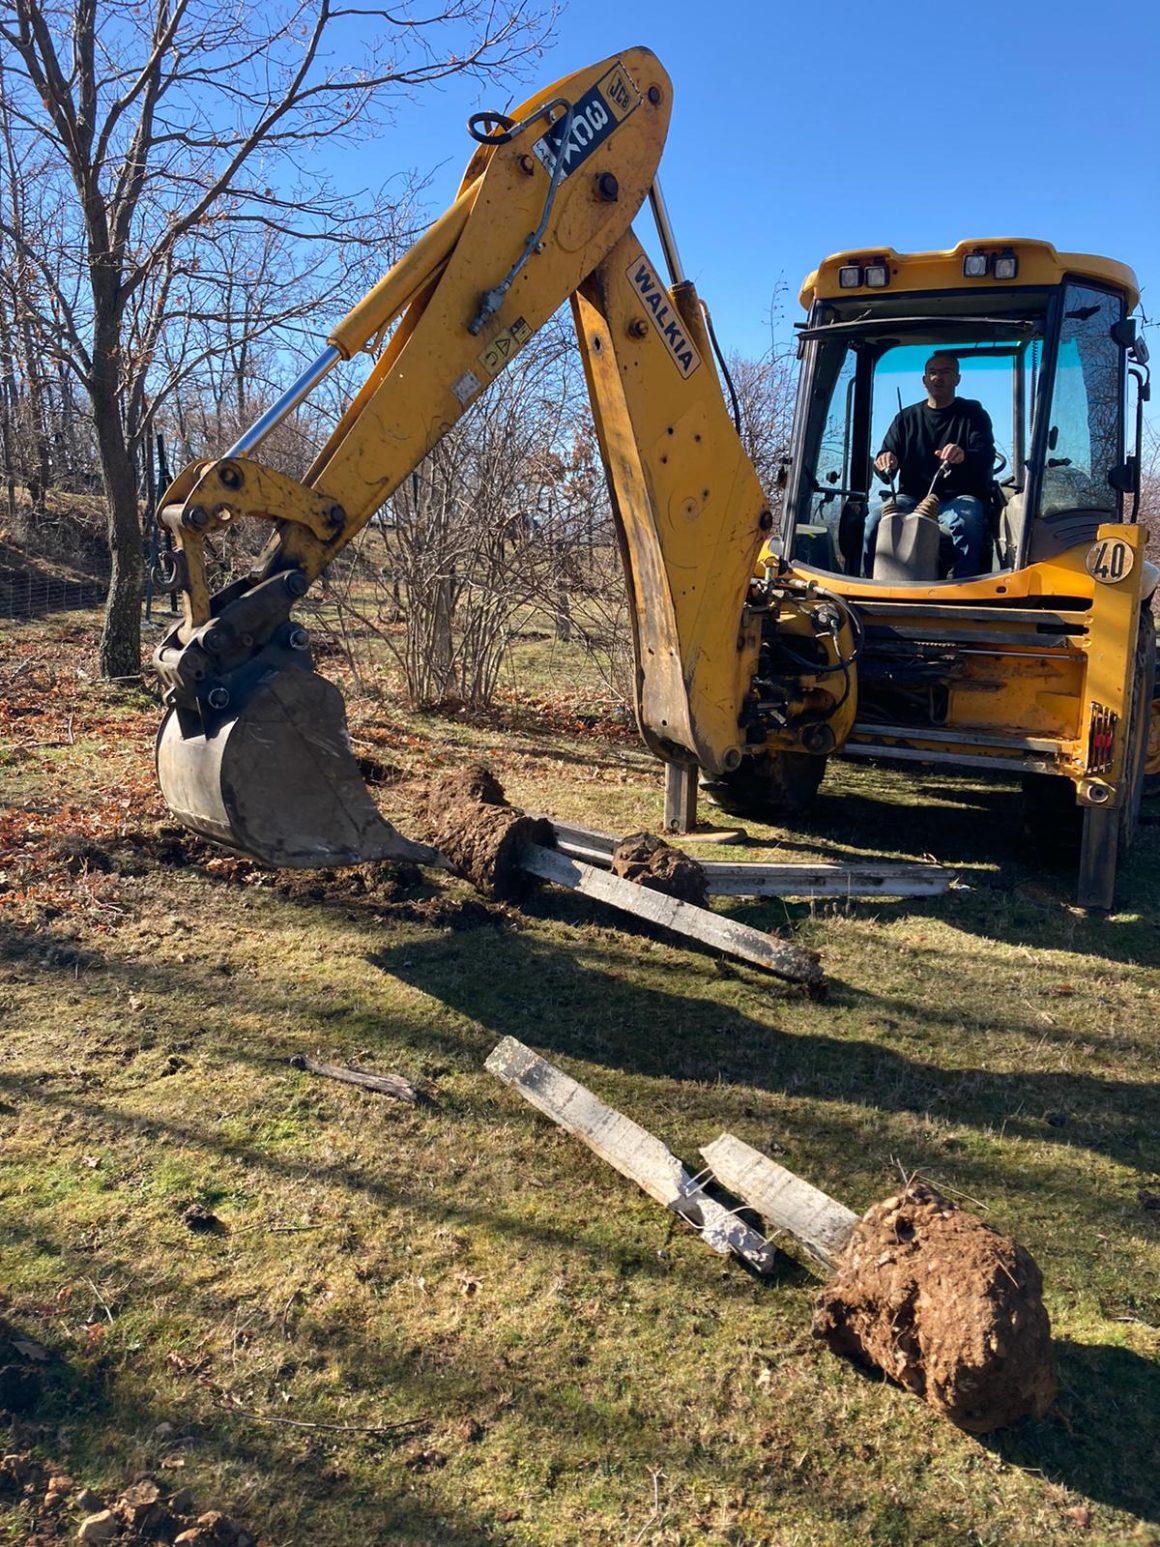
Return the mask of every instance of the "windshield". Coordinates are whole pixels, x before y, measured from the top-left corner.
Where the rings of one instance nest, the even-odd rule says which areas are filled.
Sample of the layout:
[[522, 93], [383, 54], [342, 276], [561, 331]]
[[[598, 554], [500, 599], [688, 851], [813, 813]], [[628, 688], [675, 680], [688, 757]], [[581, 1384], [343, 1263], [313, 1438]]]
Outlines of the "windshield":
[[[958, 397], [979, 402], [991, 420], [997, 457], [1008, 467], [1024, 467], [1026, 459], [1027, 412], [1015, 414], [1015, 394], [1020, 393], [1024, 405], [1033, 401], [1041, 353], [1040, 340], [1008, 339], [973, 345], [957, 344], [954, 350], [959, 363], [960, 381], [956, 391]], [[926, 398], [921, 383], [926, 363], [932, 352], [929, 344], [908, 344], [890, 349], [874, 364], [871, 445], [875, 453], [881, 449], [896, 414], [907, 404]]]

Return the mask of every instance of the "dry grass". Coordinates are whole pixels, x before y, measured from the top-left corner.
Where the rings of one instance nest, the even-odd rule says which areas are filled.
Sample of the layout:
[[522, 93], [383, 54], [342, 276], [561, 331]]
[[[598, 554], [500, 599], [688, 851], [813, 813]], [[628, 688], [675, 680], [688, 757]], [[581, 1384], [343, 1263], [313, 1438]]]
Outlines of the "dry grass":
[[[369, 884], [267, 876], [167, 838], [148, 763], [154, 709], [77, 677], [93, 634], [84, 620], [30, 625], [5, 650], [0, 964], [3, 1263], [0, 1336], [31, 1336], [49, 1351], [38, 1402], [10, 1425], [5, 1448], [31, 1448], [106, 1494], [146, 1471], [234, 1513], [273, 1544], [729, 1544], [778, 1547], [1160, 1543], [1154, 1427], [1160, 1405], [1157, 1171], [1158, 827], [1146, 827], [1111, 920], [1084, 919], [1068, 906], [1070, 878], [1020, 850], [1015, 794], [967, 779], [844, 764], [802, 831], [749, 828], [756, 844], [734, 857], [933, 853], [970, 887], [931, 902], [738, 908], [750, 923], [787, 926], [824, 954], [832, 993], [815, 1005], [754, 972], [640, 933], [573, 895], [545, 891], [522, 912], [477, 905], [460, 884], [401, 875]], [[900, 1172], [921, 1171], [1024, 1241], [1042, 1266], [1059, 1352], [1062, 1397], [1053, 1413], [981, 1443], [951, 1429], [910, 1397], [832, 1358], [808, 1336], [814, 1280], [790, 1258], [770, 1285], [712, 1256], [652, 1203], [482, 1072], [483, 1058], [505, 1032], [529, 1042], [696, 1162], [697, 1147], [728, 1127], [859, 1209], [891, 1190]], [[399, 770], [383, 801], [406, 827], [408, 776], [486, 753], [515, 802], [618, 831], [656, 823], [658, 771], [629, 738], [570, 725], [562, 704], [488, 723], [389, 712], [358, 703], [358, 745]], [[434, 1099], [414, 1109], [291, 1070], [295, 1052], [426, 1080]], [[32, 1539], [27, 1511], [0, 1503], [0, 1542]], [[216, 1216], [218, 1229], [190, 1230], [190, 1204]]]

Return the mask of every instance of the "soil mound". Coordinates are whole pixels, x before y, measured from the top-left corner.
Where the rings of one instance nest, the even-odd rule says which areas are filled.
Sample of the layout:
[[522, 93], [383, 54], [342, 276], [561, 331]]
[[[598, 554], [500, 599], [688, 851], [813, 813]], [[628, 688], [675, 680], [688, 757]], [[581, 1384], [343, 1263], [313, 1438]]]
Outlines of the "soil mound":
[[1043, 1304], [1041, 1272], [1026, 1250], [924, 1185], [915, 1185], [871, 1208], [855, 1228], [834, 1275], [816, 1302], [813, 1329], [834, 1351], [875, 1365], [969, 1433], [987, 1433], [1026, 1416], [1041, 1416], [1050, 1407], [1056, 1392], [1049, 1319]]
[[428, 841], [446, 855], [461, 876], [471, 881], [484, 895], [502, 900], [515, 900], [526, 894], [533, 881], [519, 865], [520, 850], [528, 842], [554, 848], [554, 833], [549, 821], [529, 817], [507, 803], [501, 785], [484, 765], [473, 765], [438, 778], [427, 791], [423, 813]]
[[628, 836], [618, 843], [612, 852], [612, 871], [618, 876], [686, 902], [703, 907], [708, 903], [705, 872], [698, 862], [653, 834], [645, 832]]

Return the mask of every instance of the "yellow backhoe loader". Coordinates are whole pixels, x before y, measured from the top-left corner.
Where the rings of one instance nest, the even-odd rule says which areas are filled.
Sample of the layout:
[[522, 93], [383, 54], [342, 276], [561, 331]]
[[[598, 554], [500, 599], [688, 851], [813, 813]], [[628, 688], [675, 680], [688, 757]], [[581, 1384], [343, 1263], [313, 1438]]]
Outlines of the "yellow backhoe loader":
[[[1128, 269], [1025, 241], [964, 244], [952, 253], [903, 256], [885, 248], [828, 260], [807, 283], [802, 385], [779, 528], [723, 399], [705, 310], [681, 268], [656, 176], [673, 100], [669, 78], [652, 52], [637, 47], [561, 80], [508, 116], [480, 114], [468, 125], [478, 144], [453, 205], [333, 331], [320, 358], [222, 458], [187, 467], [165, 493], [159, 519], [174, 535], [183, 618], [154, 655], [169, 710], [157, 741], [159, 778], [170, 809], [193, 829], [272, 865], [323, 866], [394, 856], [435, 859], [384, 822], [356, 772], [339, 692], [313, 672], [308, 634], [291, 616], [295, 602], [561, 303], [570, 300], [626, 571], [635, 644], [637, 717], [647, 745], [691, 786], [697, 772], [723, 802], [791, 810], [815, 791], [831, 752], [885, 755], [1011, 770], [1045, 782], [1041, 804], [1060, 791], [1082, 819], [1081, 902], [1110, 906], [1117, 850], [1131, 837], [1144, 771], [1154, 652], [1146, 605], [1156, 580], [1135, 521], [1146, 354], [1127, 315], [1138, 297]], [[873, 574], [862, 578], [863, 529], [877, 509], [870, 468], [891, 391], [932, 346], [956, 350], [967, 380], [993, 405], [1002, 380], [1009, 412], [988, 537], [987, 572], [969, 581], [944, 579], [938, 541], [913, 542], [901, 521], [881, 521]], [[301, 482], [256, 459], [260, 444], [338, 362], [366, 352], [370, 373]], [[254, 571], [211, 595], [205, 539], [248, 517], [271, 522], [272, 535]], [[647, 255], [630, 224], [650, 201], [665, 267]], [[1124, 453], [1128, 378], [1135, 390], [1136, 455]]]

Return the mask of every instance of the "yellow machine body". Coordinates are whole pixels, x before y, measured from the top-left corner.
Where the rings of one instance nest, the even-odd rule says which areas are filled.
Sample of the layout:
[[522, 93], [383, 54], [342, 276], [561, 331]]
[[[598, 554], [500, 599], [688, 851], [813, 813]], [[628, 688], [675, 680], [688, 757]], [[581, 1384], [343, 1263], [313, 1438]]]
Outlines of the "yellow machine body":
[[[292, 606], [561, 304], [570, 299], [626, 573], [636, 653], [636, 708], [643, 737], [657, 755], [722, 792], [793, 808], [812, 794], [831, 751], [887, 747], [901, 755], [1002, 763], [1017, 739], [1021, 768], [1069, 776], [1093, 808], [1122, 806], [1130, 754], [1122, 728], [1133, 715], [1136, 620], [1149, 584], [1137, 527], [1104, 521], [1090, 542], [967, 584], [886, 590], [809, 563], [812, 520], [794, 520], [793, 462], [782, 534], [724, 401], [702, 303], [679, 271], [655, 181], [673, 103], [670, 80], [652, 52], [636, 47], [562, 79], [504, 118], [486, 116], [455, 203], [328, 335], [326, 351], [280, 404], [221, 458], [188, 466], [165, 493], [159, 518], [175, 538], [182, 619], [154, 656], [170, 710], [158, 741], [158, 772], [169, 806], [194, 829], [272, 864], [327, 865], [395, 855], [432, 861], [382, 820], [357, 776], [339, 697], [321, 689]], [[937, 725], [866, 726], [857, 663], [877, 629], [936, 640], [948, 628], [971, 636], [949, 684], [950, 710]], [[367, 354], [370, 371], [301, 482], [257, 459], [262, 439], [338, 361]], [[204, 541], [232, 524], [257, 518], [271, 524], [264, 557], [246, 579], [214, 594], [207, 579]], [[950, 292], [959, 253], [902, 256], [885, 248], [892, 305], [909, 290]], [[1018, 255], [1039, 290], [1059, 285], [1080, 261], [1031, 242]], [[804, 294], [814, 321], [849, 295], [838, 257], [811, 276]], [[631, 224], [651, 193], [664, 253], [663, 269], [646, 253]], [[1112, 585], [1091, 577], [1095, 541], [1131, 563]], [[1107, 260], [1084, 260], [1106, 285], [1135, 300], [1131, 274]], [[807, 372], [803, 402], [816, 394]]]

